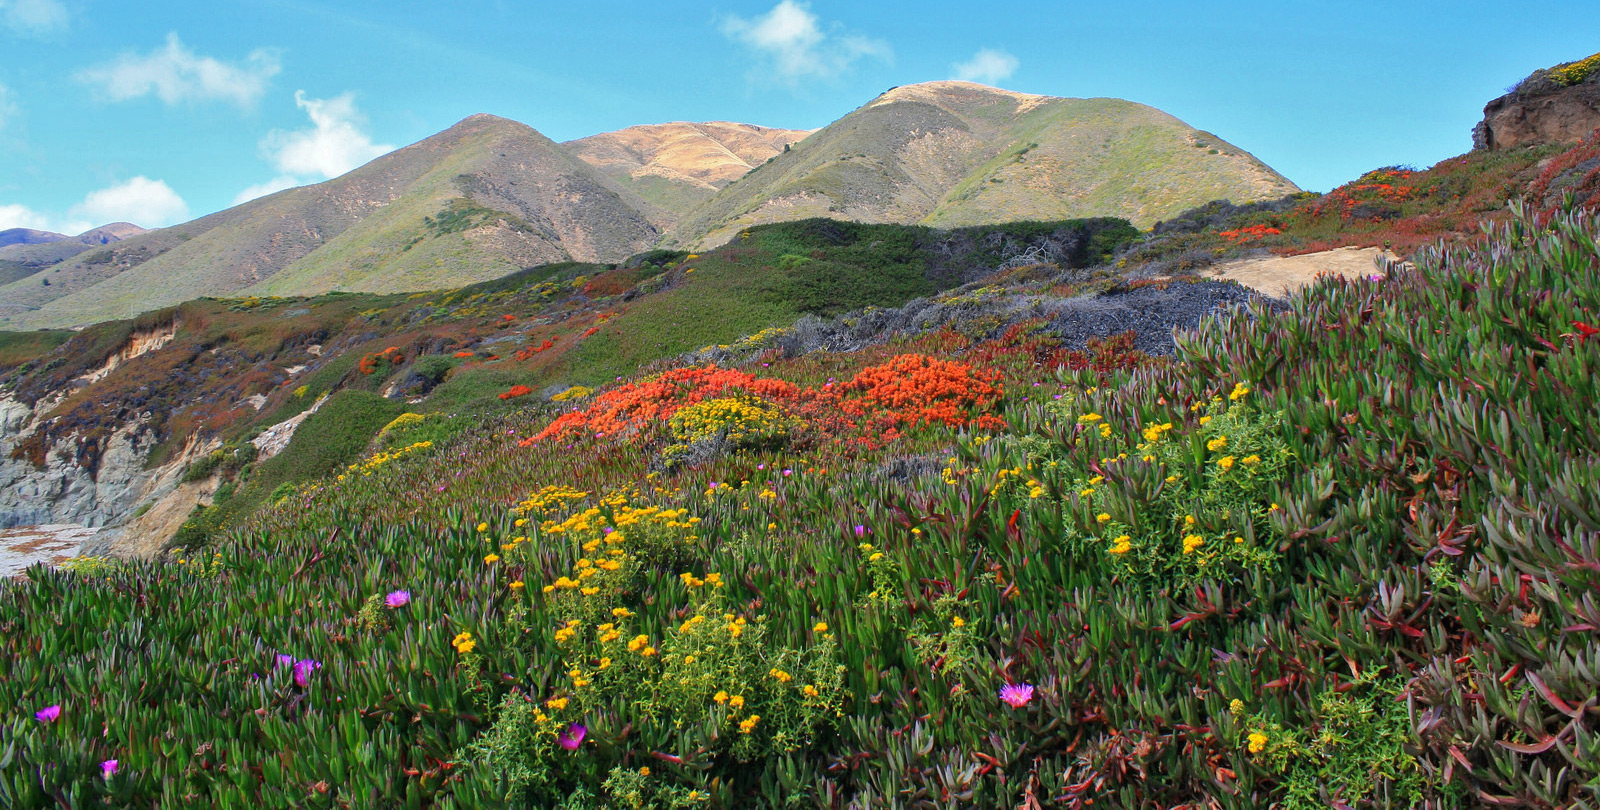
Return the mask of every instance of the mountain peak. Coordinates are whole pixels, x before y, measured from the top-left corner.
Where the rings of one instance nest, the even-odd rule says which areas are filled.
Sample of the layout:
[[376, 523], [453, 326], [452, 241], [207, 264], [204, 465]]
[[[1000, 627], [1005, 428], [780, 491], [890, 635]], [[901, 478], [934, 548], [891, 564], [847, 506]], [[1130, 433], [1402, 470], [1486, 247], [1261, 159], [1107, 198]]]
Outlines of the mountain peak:
[[1022, 113], [1055, 99], [1055, 97], [1017, 92], [968, 81], [956, 80], [937, 80], [894, 87], [882, 94], [866, 106], [871, 107], [903, 101], [916, 101], [934, 103], [953, 101], [973, 101], [993, 99], [1007, 99], [1016, 103], [1016, 113]]

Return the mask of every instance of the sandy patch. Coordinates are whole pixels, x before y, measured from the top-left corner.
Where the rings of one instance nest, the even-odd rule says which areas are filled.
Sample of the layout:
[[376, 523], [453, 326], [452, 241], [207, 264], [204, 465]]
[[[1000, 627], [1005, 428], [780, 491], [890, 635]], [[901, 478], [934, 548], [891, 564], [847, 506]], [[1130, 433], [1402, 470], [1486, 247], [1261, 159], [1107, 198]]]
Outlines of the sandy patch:
[[1232, 280], [1271, 296], [1280, 297], [1297, 292], [1324, 274], [1346, 277], [1367, 276], [1382, 272], [1376, 262], [1380, 256], [1397, 259], [1395, 255], [1376, 248], [1343, 247], [1332, 250], [1294, 256], [1238, 260], [1215, 265], [1201, 272], [1202, 278]]
[[52, 524], [0, 530], [0, 579], [18, 576], [35, 563], [57, 565], [78, 554], [84, 543], [98, 533], [99, 529], [67, 524]]

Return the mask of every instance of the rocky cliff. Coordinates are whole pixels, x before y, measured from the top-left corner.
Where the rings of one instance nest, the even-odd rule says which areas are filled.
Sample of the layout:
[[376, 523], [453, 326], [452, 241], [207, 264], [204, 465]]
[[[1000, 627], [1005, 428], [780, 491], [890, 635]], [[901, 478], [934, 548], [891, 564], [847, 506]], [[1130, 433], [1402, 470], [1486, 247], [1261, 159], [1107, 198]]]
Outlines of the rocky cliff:
[[1580, 142], [1600, 127], [1600, 53], [1586, 59], [1535, 72], [1516, 86], [1512, 91], [1490, 102], [1485, 108], [1484, 117], [1474, 129], [1474, 148], [1481, 150], [1513, 149], [1536, 144]]

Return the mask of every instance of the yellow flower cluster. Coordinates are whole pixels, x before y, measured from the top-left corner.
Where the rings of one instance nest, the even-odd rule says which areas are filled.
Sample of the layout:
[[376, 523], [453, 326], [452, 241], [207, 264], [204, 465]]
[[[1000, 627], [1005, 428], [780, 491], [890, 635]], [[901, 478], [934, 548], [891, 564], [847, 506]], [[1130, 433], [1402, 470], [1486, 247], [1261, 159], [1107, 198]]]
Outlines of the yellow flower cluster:
[[363, 461], [348, 466], [345, 473], [338, 477], [338, 481], [343, 481], [347, 475], [358, 474], [364, 477], [372, 475], [377, 469], [390, 462], [410, 454], [432, 448], [432, 441], [422, 441], [393, 451], [381, 452]]
[[1127, 535], [1121, 535], [1113, 540], [1113, 544], [1109, 551], [1111, 554], [1120, 555], [1128, 553], [1132, 548], [1131, 541], [1131, 537]]
[[758, 400], [733, 397], [725, 397], [699, 402], [680, 409], [669, 418], [668, 423], [671, 432], [681, 443], [688, 444], [720, 437], [734, 447], [744, 447], [783, 439], [800, 424], [777, 407]]
[[459, 654], [466, 654], [472, 651], [476, 644], [475, 640], [471, 637], [470, 633], [463, 631], [453, 638], [451, 643], [455, 648]]
[[584, 398], [589, 396], [593, 393], [593, 389], [582, 386], [572, 386], [559, 393], [551, 397], [551, 401], [556, 402], [565, 402]]

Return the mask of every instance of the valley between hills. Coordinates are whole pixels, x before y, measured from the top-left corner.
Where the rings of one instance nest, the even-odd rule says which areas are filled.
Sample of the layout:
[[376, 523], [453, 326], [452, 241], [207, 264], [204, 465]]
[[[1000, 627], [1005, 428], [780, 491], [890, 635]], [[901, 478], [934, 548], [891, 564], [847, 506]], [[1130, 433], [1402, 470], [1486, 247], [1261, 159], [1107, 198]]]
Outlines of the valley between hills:
[[1429, 167], [1380, 166], [1326, 193], [1306, 192], [1228, 141], [1132, 101], [1034, 96], [957, 81], [896, 87], [815, 132], [726, 122], [650, 124], [557, 144], [524, 124], [481, 114], [339, 177], [154, 231], [121, 222], [78, 236], [19, 230], [0, 233], [0, 458], [0, 807], [1209, 807], [1598, 807], [1600, 502], [1595, 486], [1600, 308], [1600, 55], [1537, 70], [1486, 109], [1471, 151]]

